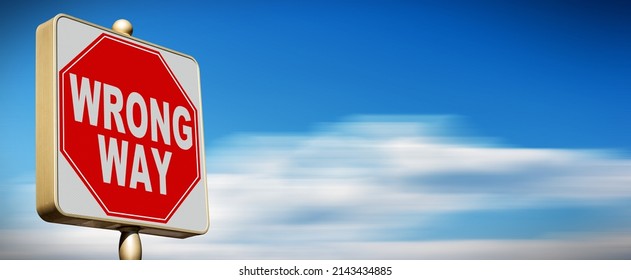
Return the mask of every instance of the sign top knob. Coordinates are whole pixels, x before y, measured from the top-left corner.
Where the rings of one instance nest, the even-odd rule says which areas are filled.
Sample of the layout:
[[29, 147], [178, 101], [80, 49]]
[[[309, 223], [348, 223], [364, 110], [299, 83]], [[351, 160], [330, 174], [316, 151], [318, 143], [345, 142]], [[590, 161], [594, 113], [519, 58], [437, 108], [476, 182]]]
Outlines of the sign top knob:
[[120, 33], [130, 36], [131, 36], [133, 32], [133, 28], [131, 23], [128, 20], [124, 19], [120, 19], [116, 21], [115, 21], [113, 25], [112, 24], [112, 29], [117, 32]]

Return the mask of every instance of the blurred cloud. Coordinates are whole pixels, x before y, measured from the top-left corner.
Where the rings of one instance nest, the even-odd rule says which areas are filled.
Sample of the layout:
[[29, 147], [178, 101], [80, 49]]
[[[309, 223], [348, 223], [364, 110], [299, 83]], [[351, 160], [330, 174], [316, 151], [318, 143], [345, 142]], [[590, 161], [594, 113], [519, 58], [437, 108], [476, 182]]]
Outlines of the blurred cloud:
[[[357, 116], [341, 122], [324, 124], [310, 133], [264, 135], [256, 134], [236, 135], [207, 150], [207, 162], [211, 223], [210, 231], [206, 235], [183, 240], [143, 236], [144, 258], [173, 259], [567, 259], [608, 259], [631, 258], [631, 160], [613, 151], [516, 148], [498, 144], [495, 140], [460, 135], [466, 130], [454, 116]], [[116, 258], [117, 232], [44, 224], [29, 210], [20, 213], [25, 220], [33, 220], [39, 226], [28, 229], [19, 225], [4, 230], [0, 239], [0, 258]], [[33, 192], [20, 192], [21, 199], [33, 199]], [[44, 234], [50, 238], [36, 238]]]

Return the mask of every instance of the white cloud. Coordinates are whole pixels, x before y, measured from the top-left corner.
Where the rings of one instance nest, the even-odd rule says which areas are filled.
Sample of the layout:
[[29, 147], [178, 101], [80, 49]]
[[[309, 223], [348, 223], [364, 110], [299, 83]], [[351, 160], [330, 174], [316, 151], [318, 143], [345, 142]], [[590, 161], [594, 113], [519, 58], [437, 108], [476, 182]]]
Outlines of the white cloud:
[[[376, 242], [391, 232], [414, 224], [418, 230], [432, 226], [441, 214], [466, 211], [543, 208], [566, 204], [593, 207], [604, 206], [631, 198], [631, 162], [610, 152], [586, 150], [540, 149], [513, 148], [469, 138], [452, 136], [444, 118], [413, 120], [364, 118], [326, 126], [313, 133], [305, 135], [241, 135], [232, 140], [217, 153], [211, 150], [208, 154], [210, 200], [212, 225], [209, 234], [221, 242], [295, 245], [314, 244], [314, 249], [326, 243]], [[381, 254], [375, 251], [364, 255], [377, 257]]]
[[[627, 219], [614, 229], [585, 232], [578, 230], [557, 232], [543, 228], [538, 239], [516, 239], [498, 232], [496, 239], [480, 240], [469, 239], [445, 240], [391, 240], [400, 229], [431, 230], [444, 214], [515, 209], [543, 209], [563, 204], [604, 208], [631, 200], [631, 160], [603, 151], [516, 148], [494, 144], [490, 140], [454, 136], [461, 131], [451, 129], [448, 117], [359, 117], [343, 122], [324, 125], [319, 130], [305, 134], [241, 135], [225, 140], [224, 144], [207, 151], [211, 229], [206, 235], [183, 240], [143, 236], [145, 258], [280, 259], [386, 259], [571, 258], [630, 258], [629, 235], [631, 219]], [[28, 230], [10, 229], [2, 233], [0, 258], [116, 258], [117, 232], [46, 224], [42, 227]], [[617, 208], [631, 218], [631, 206]], [[44, 229], [49, 239], [36, 239]], [[92, 243], [89, 249], [81, 246]]]

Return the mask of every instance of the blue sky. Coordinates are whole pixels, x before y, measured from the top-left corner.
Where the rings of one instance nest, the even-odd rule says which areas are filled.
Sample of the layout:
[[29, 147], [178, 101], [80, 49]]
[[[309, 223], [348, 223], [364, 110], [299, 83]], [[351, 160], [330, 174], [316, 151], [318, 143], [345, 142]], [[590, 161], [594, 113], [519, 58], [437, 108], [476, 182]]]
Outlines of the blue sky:
[[[194, 56], [200, 65], [211, 206], [211, 219], [217, 218], [206, 237], [181, 241], [187, 244], [208, 243], [230, 252], [228, 244], [242, 249], [242, 255], [181, 252], [180, 258], [294, 258], [352, 258], [358, 256], [326, 254], [316, 249], [324, 242], [344, 242], [348, 248], [364, 243], [366, 252], [384, 242], [414, 242], [414, 246], [402, 246], [399, 256], [434, 258], [442, 255], [413, 255], [404, 248], [451, 248], [451, 242], [466, 242], [485, 248], [511, 248], [534, 242], [532, 254], [496, 255], [511, 258], [629, 258], [631, 179], [630, 175], [631, 127], [631, 81], [631, 5], [621, 1], [209, 1], [203, 4], [180, 1], [126, 1], [95, 4], [82, 1], [52, 1], [42, 2], [0, 3], [0, 23], [6, 35], [0, 44], [0, 127], [1, 131], [0, 184], [3, 188], [0, 209], [11, 214], [2, 219], [2, 229], [13, 231], [24, 229], [106, 233], [96, 230], [44, 224], [30, 207], [34, 183], [34, 112], [35, 27], [61, 12], [107, 27], [120, 17], [132, 21], [136, 37]], [[299, 198], [317, 191], [307, 188], [324, 186], [320, 179], [340, 188], [328, 190], [338, 196], [303, 201]], [[256, 192], [259, 185], [265, 185], [265, 200], [238, 196], [231, 191]], [[298, 188], [305, 192], [295, 192], [297, 205], [279, 200], [287, 191]], [[484, 258], [473, 251], [453, 251], [453, 258]], [[282, 227], [287, 241], [247, 233], [253, 230], [275, 236]], [[67, 258], [116, 258], [110, 254], [71, 255]], [[266, 206], [275, 218], [259, 219], [266, 215], [248, 205]], [[175, 244], [177, 240], [156, 239], [156, 248]], [[380, 195], [391, 203], [375, 203], [367, 194]], [[23, 258], [55, 258], [35, 251]], [[557, 248], [568, 248], [568, 254], [546, 255]], [[322, 234], [320, 239], [306, 233], [308, 228]], [[272, 249], [267, 245], [281, 243], [285, 251]], [[358, 200], [345, 196], [344, 191], [357, 194]], [[410, 207], [395, 206], [409, 198]], [[413, 207], [415, 199], [427, 207]], [[579, 244], [594, 244], [580, 251]], [[380, 206], [372, 210], [363, 203]], [[623, 246], [606, 240], [621, 240]], [[593, 250], [612, 247], [614, 251]]]

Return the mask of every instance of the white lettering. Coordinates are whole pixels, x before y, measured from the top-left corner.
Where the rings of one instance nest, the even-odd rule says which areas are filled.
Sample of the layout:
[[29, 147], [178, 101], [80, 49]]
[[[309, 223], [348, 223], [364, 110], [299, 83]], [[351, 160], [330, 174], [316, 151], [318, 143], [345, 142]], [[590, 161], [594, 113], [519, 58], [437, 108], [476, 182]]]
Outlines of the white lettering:
[[160, 194], [165, 195], [167, 194], [166, 185], [166, 177], [171, 157], [171, 152], [167, 151], [165, 151], [164, 158], [160, 159], [159, 151], [155, 148], [151, 148], [154, 160], [159, 174], [160, 190]]
[[173, 116], [173, 131], [176, 142], [179, 147], [184, 150], [188, 150], [192, 145], [192, 128], [186, 125], [182, 125], [182, 131], [185, 136], [184, 138], [180, 133], [180, 120], [182, 117], [186, 121], [190, 121], [191, 117], [189, 113], [185, 108], [181, 106], [177, 106], [174, 111]]
[[157, 101], [153, 98], [150, 98], [151, 126], [151, 137], [152, 141], [157, 142], [158, 140], [158, 127], [163, 140], [166, 145], [170, 145], [170, 130], [169, 107], [169, 103], [163, 101], [162, 110], [164, 112], [160, 113]]
[[119, 151], [117, 141], [115, 138], [110, 138], [108, 147], [106, 149], [105, 139], [103, 135], [98, 134], [97, 136], [99, 145], [99, 151], [101, 163], [102, 175], [104, 183], [111, 183], [112, 170], [116, 172], [117, 185], [124, 186], [125, 181], [127, 157], [128, 143], [127, 141], [122, 140], [120, 154]]
[[148, 170], [146, 158], [144, 148], [141, 144], [136, 144], [133, 161], [130, 180], [129, 187], [135, 190], [139, 182], [143, 183], [147, 192], [152, 192], [152, 188]]
[[[118, 132], [125, 133], [122, 119], [121, 112], [123, 105], [123, 99], [121, 91], [117, 87], [107, 84], [103, 84], [103, 96], [104, 118], [104, 127], [109, 130], [111, 130], [111, 122], [113, 116]], [[116, 100], [112, 103], [112, 97]]]
[[[127, 99], [126, 106], [126, 114], [127, 124], [130, 131], [134, 136], [138, 138], [142, 138], [146, 134], [147, 128], [147, 108], [146, 104], [144, 100], [140, 94], [136, 92], [131, 92]], [[134, 121], [134, 105], [138, 106], [140, 110], [140, 122], [137, 127]]]
[[[183, 106], [176, 106], [172, 112], [169, 103], [149, 97], [149, 105], [139, 92], [132, 92], [128, 95], [124, 95], [118, 87], [84, 77], [79, 81], [77, 75], [70, 73], [70, 83], [75, 121], [83, 122], [86, 109], [90, 125], [95, 126], [99, 125], [101, 94], [103, 107], [103, 128], [113, 131], [115, 125], [117, 132], [125, 134], [128, 130], [136, 139], [142, 139], [149, 136], [147, 130], [150, 129], [151, 141], [158, 143], [160, 139], [166, 145], [171, 145], [172, 136], [180, 149], [187, 150], [191, 148], [194, 140], [191, 113]], [[153, 192], [151, 178], [155, 181], [159, 179], [159, 193], [167, 196], [167, 183], [166, 179], [173, 153], [157, 147], [150, 147], [155, 165], [151, 165], [151, 171], [147, 162], [145, 146], [135, 141], [131, 141], [134, 146], [133, 157], [131, 161], [131, 169], [127, 170], [130, 145], [129, 140], [120, 140], [97, 133], [97, 138], [103, 183], [114, 185], [112, 177], [115, 172], [116, 185], [123, 187], [127, 186], [132, 189], [137, 189], [138, 184], [142, 183], [146, 192]], [[129, 170], [131, 175], [126, 175]]]
[[80, 91], [78, 86], [77, 75], [70, 73], [70, 80], [74, 114], [75, 121], [83, 123], [84, 107], [87, 106], [88, 110], [89, 121], [91, 125], [96, 126], [98, 122], [98, 113], [100, 96], [101, 84], [99, 81], [94, 81], [94, 96], [92, 93], [90, 86], [90, 81], [86, 76], [81, 79]]

